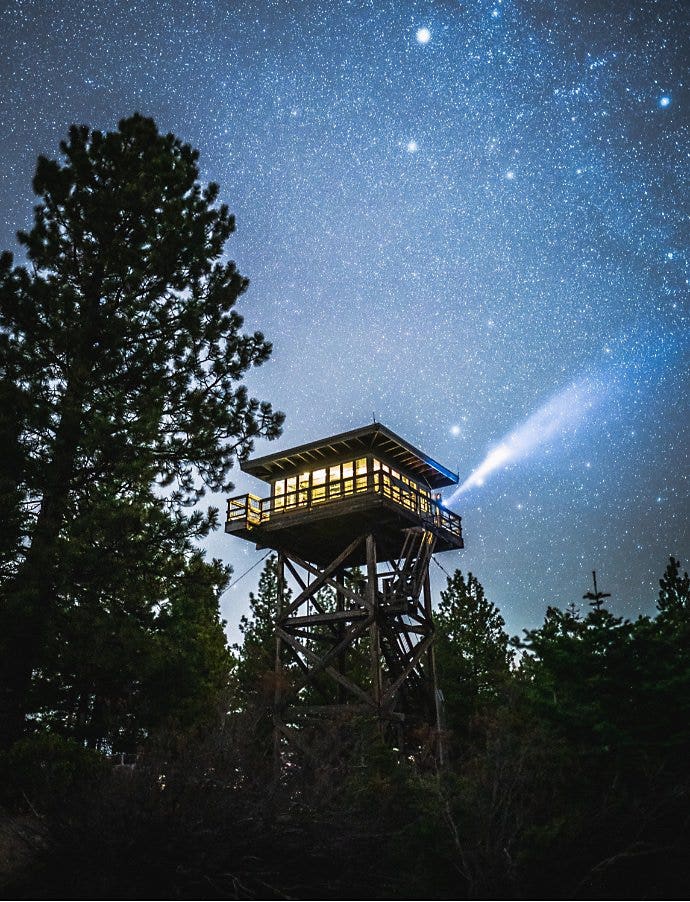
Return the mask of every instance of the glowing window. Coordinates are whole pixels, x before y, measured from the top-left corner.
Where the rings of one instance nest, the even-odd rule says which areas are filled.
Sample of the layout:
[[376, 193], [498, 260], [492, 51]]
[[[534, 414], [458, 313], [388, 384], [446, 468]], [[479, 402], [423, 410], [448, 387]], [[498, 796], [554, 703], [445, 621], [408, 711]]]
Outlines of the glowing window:
[[340, 465], [330, 466], [328, 478], [329, 482], [328, 491], [329, 496], [333, 498], [342, 494], [341, 473], [341, 469]]
[[356, 473], [357, 477], [355, 483], [355, 491], [366, 491], [367, 485], [367, 462], [366, 458], [361, 458], [356, 460]]
[[303, 505], [307, 503], [308, 497], [308, 492], [310, 476], [309, 472], [299, 474], [298, 481], [298, 499], [297, 501], [298, 505]]
[[273, 488], [274, 500], [274, 508], [278, 509], [284, 507], [285, 501], [285, 480], [277, 480], [274, 484]]
[[286, 480], [285, 507], [294, 507], [296, 503], [296, 495], [297, 481], [296, 477], [291, 477]]
[[326, 468], [322, 469], [316, 470], [312, 472], [312, 502], [317, 503], [326, 499]]

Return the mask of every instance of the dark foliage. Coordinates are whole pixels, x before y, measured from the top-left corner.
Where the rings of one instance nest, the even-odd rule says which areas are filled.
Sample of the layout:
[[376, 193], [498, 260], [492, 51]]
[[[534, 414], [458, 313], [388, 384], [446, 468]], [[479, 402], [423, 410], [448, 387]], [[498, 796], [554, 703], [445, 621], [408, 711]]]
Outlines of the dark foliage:
[[[658, 616], [628, 623], [601, 607], [580, 618], [576, 611], [548, 610], [543, 626], [525, 634], [520, 661], [506, 674], [507, 649], [502, 628], [496, 632], [498, 667], [483, 670], [482, 692], [473, 694], [470, 715], [464, 701], [454, 715], [463, 726], [450, 766], [431, 774], [381, 743], [374, 725], [364, 720], [339, 723], [314, 738], [310, 761], [294, 757], [277, 780], [262, 758], [267, 733], [251, 705], [198, 731], [168, 730], [150, 738], [133, 767], [104, 765], [73, 744], [27, 743], [0, 759], [0, 768], [16, 775], [14, 790], [3, 801], [16, 811], [38, 813], [47, 829], [37, 830], [29, 868], [17, 869], [4, 889], [21, 898], [349, 898], [586, 898], [684, 898], [690, 877], [687, 850], [690, 841], [687, 713], [690, 646], [687, 642], [688, 582], [672, 558], [662, 580]], [[260, 604], [254, 599], [254, 618], [244, 626], [248, 642], [260, 639]], [[271, 597], [271, 561], [262, 580], [262, 603]], [[495, 627], [497, 611], [481, 602]], [[473, 579], [473, 598], [483, 599], [481, 588]], [[456, 573], [452, 586], [471, 585]]]
[[198, 152], [171, 135], [160, 135], [153, 121], [134, 114], [108, 134], [74, 126], [61, 146], [62, 162], [39, 157], [33, 187], [39, 198], [31, 231], [19, 234], [27, 265], [14, 266], [10, 254], [0, 256], [0, 498], [4, 516], [0, 532], [0, 745], [8, 745], [37, 723], [96, 746], [132, 749], [147, 732], [170, 719], [189, 725], [214, 708], [227, 677], [228, 657], [217, 601], [229, 575], [219, 562], [204, 563], [193, 543], [217, 525], [217, 511], [187, 510], [208, 489], [226, 489], [233, 460], [249, 453], [254, 437], [279, 435], [282, 416], [249, 395], [241, 380], [247, 370], [266, 361], [272, 348], [261, 333], [245, 334], [235, 305], [248, 283], [222, 254], [235, 225], [214, 184], [199, 184]]

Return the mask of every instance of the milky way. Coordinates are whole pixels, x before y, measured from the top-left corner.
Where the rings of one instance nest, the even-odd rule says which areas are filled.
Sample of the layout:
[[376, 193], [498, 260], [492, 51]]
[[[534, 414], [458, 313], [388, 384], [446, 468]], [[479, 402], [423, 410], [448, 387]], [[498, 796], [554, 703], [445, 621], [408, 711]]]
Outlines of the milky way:
[[[171, 0], [165, 2], [3, 3], [0, 111], [3, 162], [1, 247], [15, 248], [14, 230], [28, 225], [32, 201], [30, 181], [37, 152], [53, 154], [71, 121], [109, 128], [136, 109], [200, 148], [204, 178], [217, 180], [239, 223], [229, 251], [253, 284], [241, 304], [249, 327], [261, 327], [275, 344], [272, 363], [250, 375], [250, 389], [287, 412], [284, 447], [378, 419], [467, 478], [490, 449], [558, 392], [597, 371], [611, 376], [584, 423], [460, 497], [467, 549], [438, 559], [447, 568], [472, 569], [515, 631], [540, 620], [545, 605], [580, 599], [595, 568], [617, 614], [652, 611], [656, 584], [669, 552], [688, 559], [688, 138], [688, 7], [685, 3], [501, 2], [274, 2]], [[219, 533], [208, 542], [211, 552], [243, 571], [258, 558], [252, 546]], [[223, 600], [231, 630], [240, 617], [255, 571]], [[237, 491], [261, 487], [237, 471]]]

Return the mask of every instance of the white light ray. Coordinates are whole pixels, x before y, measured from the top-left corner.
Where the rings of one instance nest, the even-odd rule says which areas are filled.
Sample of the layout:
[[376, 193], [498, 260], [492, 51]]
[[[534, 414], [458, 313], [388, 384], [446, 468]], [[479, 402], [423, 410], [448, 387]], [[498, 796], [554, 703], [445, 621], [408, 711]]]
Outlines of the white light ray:
[[585, 378], [569, 386], [550, 399], [523, 423], [512, 431], [497, 445], [490, 449], [483, 461], [444, 503], [448, 506], [452, 505], [460, 495], [469, 490], [483, 485], [490, 474], [528, 457], [546, 443], [569, 430], [573, 431], [581, 424], [600, 398], [603, 390], [603, 384], [597, 380]]

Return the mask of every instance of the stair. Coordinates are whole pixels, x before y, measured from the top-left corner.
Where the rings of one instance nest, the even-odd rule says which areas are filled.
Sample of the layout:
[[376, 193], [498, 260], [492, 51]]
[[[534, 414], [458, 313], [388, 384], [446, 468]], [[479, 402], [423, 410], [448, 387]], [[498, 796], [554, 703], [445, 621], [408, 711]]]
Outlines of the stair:
[[400, 570], [393, 579], [388, 588], [386, 600], [393, 608], [399, 609], [401, 613], [406, 611], [417, 603], [422, 587], [425, 574], [436, 543], [436, 535], [429, 530], [420, 528], [407, 529], [404, 542], [399, 558], [403, 563]]

